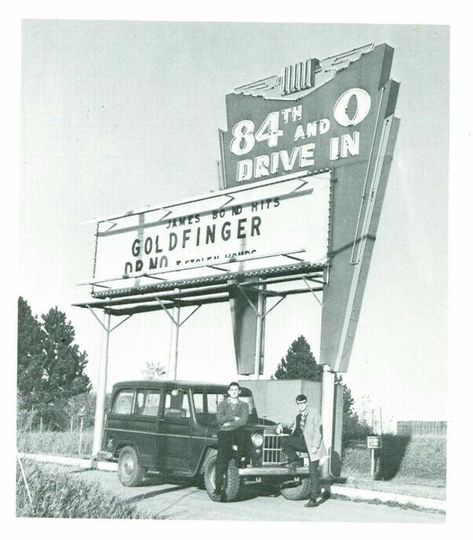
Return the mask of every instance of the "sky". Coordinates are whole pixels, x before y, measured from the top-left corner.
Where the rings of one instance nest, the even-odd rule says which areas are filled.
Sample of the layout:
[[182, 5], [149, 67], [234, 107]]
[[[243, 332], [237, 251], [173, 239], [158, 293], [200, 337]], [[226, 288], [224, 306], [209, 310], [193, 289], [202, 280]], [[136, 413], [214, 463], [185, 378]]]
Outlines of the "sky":
[[[352, 391], [358, 411], [370, 419], [372, 410], [382, 415], [384, 429], [392, 429], [396, 420], [444, 420], [447, 415], [447, 331], [449, 88], [449, 27], [421, 25], [210, 23], [172, 23], [125, 21], [29, 20], [23, 22], [21, 72], [21, 172], [19, 196], [19, 291], [38, 316], [55, 306], [65, 312], [76, 329], [77, 344], [89, 354], [88, 374], [95, 385], [103, 332], [91, 314], [70, 304], [89, 299], [89, 288], [76, 286], [92, 277], [95, 233], [91, 219], [207, 193], [218, 188], [216, 162], [219, 158], [218, 129], [226, 129], [225, 95], [240, 85], [279, 73], [283, 67], [312, 57], [323, 58], [370, 43], [387, 43], [395, 48], [391, 78], [402, 83], [395, 112], [401, 123], [349, 370], [344, 377]], [[229, 306], [221, 304], [200, 309], [181, 329], [178, 378], [227, 382], [236, 377]], [[172, 325], [164, 312], [134, 316], [111, 334], [108, 386], [120, 380], [140, 377], [147, 361], [167, 365]], [[264, 378], [270, 378], [293, 340], [304, 334], [318, 358], [320, 309], [311, 294], [289, 297], [269, 315], [266, 331], [266, 361]]]

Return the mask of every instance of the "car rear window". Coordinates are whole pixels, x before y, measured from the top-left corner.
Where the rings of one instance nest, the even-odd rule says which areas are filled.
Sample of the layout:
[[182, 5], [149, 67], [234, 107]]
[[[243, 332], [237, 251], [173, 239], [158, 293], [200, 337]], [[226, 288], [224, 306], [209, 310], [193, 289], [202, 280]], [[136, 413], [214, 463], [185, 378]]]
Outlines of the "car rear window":
[[115, 397], [112, 408], [112, 413], [117, 414], [131, 414], [133, 403], [134, 392], [130, 390], [121, 390]]

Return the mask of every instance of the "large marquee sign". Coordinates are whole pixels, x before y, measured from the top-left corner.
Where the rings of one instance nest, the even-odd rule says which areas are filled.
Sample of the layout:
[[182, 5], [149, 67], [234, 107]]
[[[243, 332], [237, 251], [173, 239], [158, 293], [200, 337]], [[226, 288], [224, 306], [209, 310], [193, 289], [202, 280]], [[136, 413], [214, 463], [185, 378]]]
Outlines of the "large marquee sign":
[[205, 196], [102, 220], [97, 225], [96, 262], [94, 276], [95, 284], [114, 288], [129, 287], [132, 278], [134, 288], [151, 283], [155, 279], [184, 279], [218, 274], [223, 270], [238, 271], [294, 263], [294, 258], [284, 258], [284, 254], [293, 255], [302, 261], [317, 262], [326, 260], [327, 249], [330, 182], [326, 174], [305, 178], [289, 177], [258, 185], [238, 187], [209, 194]]

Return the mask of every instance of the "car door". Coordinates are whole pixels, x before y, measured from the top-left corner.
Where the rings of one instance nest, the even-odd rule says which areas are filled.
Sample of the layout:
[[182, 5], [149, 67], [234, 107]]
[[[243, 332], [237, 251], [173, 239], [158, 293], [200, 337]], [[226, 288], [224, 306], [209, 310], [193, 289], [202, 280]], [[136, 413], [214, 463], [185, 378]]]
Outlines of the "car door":
[[130, 427], [133, 432], [141, 463], [145, 466], [151, 468], [156, 467], [157, 455], [157, 437], [160, 425], [158, 421], [158, 416], [160, 393], [160, 389], [149, 389], [139, 388], [136, 390], [133, 410], [130, 419]]
[[160, 427], [158, 450], [158, 457], [159, 469], [170, 472], [177, 471], [175, 472], [190, 473], [191, 439], [191, 414], [188, 390], [174, 389], [165, 391], [163, 396], [164, 404], [160, 413], [159, 423]]

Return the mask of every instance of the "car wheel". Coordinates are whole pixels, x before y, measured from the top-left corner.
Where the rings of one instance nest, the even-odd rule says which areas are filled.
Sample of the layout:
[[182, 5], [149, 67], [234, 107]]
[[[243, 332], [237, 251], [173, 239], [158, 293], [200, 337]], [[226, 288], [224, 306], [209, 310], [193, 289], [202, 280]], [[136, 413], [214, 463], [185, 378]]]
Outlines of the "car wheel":
[[[226, 477], [226, 482], [224, 477], [224, 487], [223, 488], [225, 493], [225, 500], [229, 502], [234, 500], [237, 498], [240, 486], [240, 481], [238, 469], [234, 459], [231, 459], [228, 466]], [[215, 486], [215, 474], [216, 456], [212, 456], [207, 463], [204, 474], [204, 482], [207, 493], [212, 500], [219, 501], [220, 499], [214, 496]]]
[[128, 487], [133, 487], [138, 485], [143, 481], [146, 471], [146, 469], [139, 464], [137, 452], [132, 446], [125, 446], [120, 452], [118, 460], [118, 474], [121, 484]]
[[299, 481], [291, 481], [291, 483], [287, 483], [280, 486], [280, 491], [284, 498], [288, 500], [303, 500], [309, 498], [310, 494], [311, 485], [310, 478], [304, 478]]

